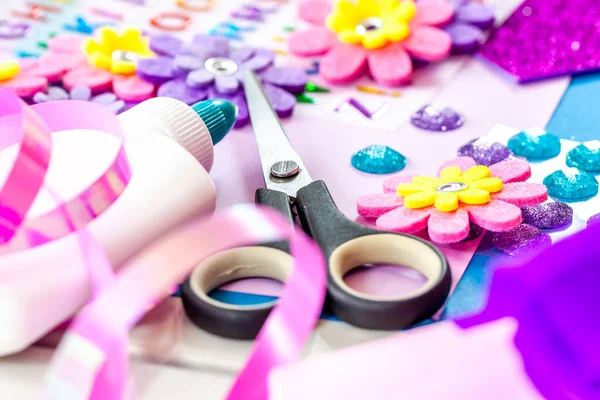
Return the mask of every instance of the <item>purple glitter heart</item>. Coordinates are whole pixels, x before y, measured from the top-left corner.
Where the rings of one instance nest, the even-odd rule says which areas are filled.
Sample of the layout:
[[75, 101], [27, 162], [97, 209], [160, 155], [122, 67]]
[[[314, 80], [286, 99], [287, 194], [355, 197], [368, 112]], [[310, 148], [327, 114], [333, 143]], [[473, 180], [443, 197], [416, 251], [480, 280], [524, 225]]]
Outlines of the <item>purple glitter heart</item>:
[[600, 224], [600, 213], [593, 216], [588, 219], [587, 223], [587, 227], [594, 226], [592, 225]]
[[600, 54], [597, 50], [600, 45], [600, 30], [597, 25], [600, 20], [600, 2], [587, 0], [525, 0], [489, 40], [482, 46], [480, 54], [515, 78], [520, 82], [525, 82], [600, 70]]
[[171, 35], [165, 34], [163, 35], [157, 35], [150, 38], [149, 45], [150, 49], [157, 54], [169, 57], [173, 57], [181, 51], [183, 47], [184, 42], [178, 38]]
[[264, 83], [263, 86], [265, 93], [271, 104], [273, 108], [276, 112], [280, 118], [288, 117], [292, 114], [296, 101], [295, 97], [286, 91], [270, 84]]
[[554, 202], [528, 207], [522, 207], [522, 219], [523, 223], [529, 224], [541, 229], [556, 229], [572, 223], [573, 217], [573, 209], [567, 204], [559, 202]]
[[443, 132], [453, 130], [462, 127], [464, 123], [464, 118], [450, 108], [447, 107], [442, 109], [432, 105], [425, 105], [411, 116], [411, 123], [420, 128], [425, 130]]
[[176, 73], [173, 67], [173, 60], [168, 57], [157, 57], [153, 58], [139, 59], [136, 71], [137, 75], [148, 82], [155, 84], [161, 84], [176, 77]]
[[190, 88], [183, 79], [175, 79], [165, 83], [158, 88], [157, 95], [159, 97], [169, 97], [177, 99], [189, 105], [192, 105], [207, 98], [207, 89], [198, 89]]
[[512, 152], [505, 146], [497, 142], [492, 142], [485, 137], [481, 137], [473, 140], [462, 146], [458, 150], [458, 156], [468, 156], [472, 158], [480, 165], [490, 166], [506, 159], [512, 155]]
[[304, 92], [308, 79], [308, 77], [304, 71], [298, 69], [271, 67], [261, 74], [263, 81], [279, 87], [293, 94], [299, 94]]
[[546, 233], [534, 226], [526, 224], [522, 224], [511, 230], [506, 232], [494, 233], [492, 240], [494, 248], [501, 252], [511, 256], [515, 256], [537, 249], [542, 249], [550, 246], [552, 243], [551, 237]]

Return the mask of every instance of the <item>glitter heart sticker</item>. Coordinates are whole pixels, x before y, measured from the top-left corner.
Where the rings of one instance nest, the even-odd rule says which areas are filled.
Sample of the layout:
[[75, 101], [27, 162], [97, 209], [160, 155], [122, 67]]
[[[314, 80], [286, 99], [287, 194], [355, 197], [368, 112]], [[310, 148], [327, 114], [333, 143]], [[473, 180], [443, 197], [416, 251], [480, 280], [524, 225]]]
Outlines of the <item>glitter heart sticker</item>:
[[467, 156], [472, 158], [480, 165], [490, 166], [506, 159], [512, 155], [512, 153], [507, 147], [500, 143], [489, 139], [485, 137], [480, 137], [469, 142], [462, 146], [458, 150], [458, 156]]
[[561, 170], [556, 171], [543, 179], [543, 184], [547, 187], [549, 196], [569, 201], [574, 201], [585, 200], [598, 194], [598, 183], [595, 177], [589, 173], [581, 172], [574, 168], [570, 168], [565, 171]]
[[406, 158], [397, 151], [387, 146], [379, 145], [372, 145], [360, 150], [352, 156], [351, 163], [354, 167], [360, 171], [372, 174], [387, 174], [397, 172], [403, 169], [406, 165]]
[[527, 132], [520, 132], [509, 139], [508, 144], [508, 148], [517, 156], [526, 158], [529, 160], [535, 160], [539, 161], [553, 158], [559, 155], [561, 150], [561, 143], [559, 138], [555, 135], [549, 133], [545, 133], [538, 135]]
[[576, 168], [582, 171], [594, 173], [600, 172], [600, 140], [595, 140], [580, 145], [576, 147], [567, 154], [566, 162], [567, 166]]
[[522, 207], [522, 215], [523, 223], [531, 225], [541, 229], [555, 229], [563, 227], [572, 223], [573, 217], [573, 209], [567, 204], [559, 202], [552, 202], [529, 207]]
[[433, 105], [425, 105], [413, 114], [410, 118], [411, 123], [419, 128], [431, 131], [444, 132], [458, 129], [464, 125], [464, 118], [451, 108], [447, 107], [443, 108]]
[[549, 247], [552, 243], [551, 237], [546, 233], [534, 226], [526, 224], [522, 224], [509, 231], [494, 233], [492, 240], [493, 246], [496, 250], [511, 256], [516, 256], [534, 250]]

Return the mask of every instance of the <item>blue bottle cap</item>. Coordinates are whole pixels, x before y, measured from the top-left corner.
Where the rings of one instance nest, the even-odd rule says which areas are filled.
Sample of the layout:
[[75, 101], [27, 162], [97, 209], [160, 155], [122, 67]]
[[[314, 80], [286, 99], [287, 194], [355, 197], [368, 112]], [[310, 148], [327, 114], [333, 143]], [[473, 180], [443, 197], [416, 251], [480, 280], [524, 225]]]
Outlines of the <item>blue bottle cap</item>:
[[211, 136], [214, 145], [221, 141], [226, 134], [231, 130], [236, 120], [238, 111], [237, 106], [229, 101], [221, 99], [211, 99], [192, 104], [192, 108], [196, 113], [204, 122]]

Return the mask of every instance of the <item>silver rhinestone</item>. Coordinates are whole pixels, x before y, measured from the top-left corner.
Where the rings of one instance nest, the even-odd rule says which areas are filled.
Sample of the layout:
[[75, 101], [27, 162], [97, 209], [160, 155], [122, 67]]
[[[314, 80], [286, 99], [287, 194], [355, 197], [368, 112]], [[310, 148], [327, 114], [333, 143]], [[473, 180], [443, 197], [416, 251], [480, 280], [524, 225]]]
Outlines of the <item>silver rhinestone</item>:
[[366, 19], [362, 21], [356, 26], [355, 31], [359, 34], [363, 35], [367, 32], [375, 30], [382, 28], [383, 24], [383, 20], [380, 18], [375, 17], [371, 17]]
[[274, 163], [271, 167], [271, 175], [277, 178], [289, 178], [294, 176], [299, 173], [299, 166], [297, 162], [289, 160], [290, 161], [281, 161]]
[[207, 59], [204, 65], [206, 70], [214, 75], [224, 76], [231, 75], [235, 74], [238, 70], [238, 66], [236, 62], [231, 59], [222, 57], [215, 57]]
[[449, 182], [439, 185], [436, 189], [436, 191], [442, 193], [449, 193], [458, 192], [463, 190], [467, 188], [467, 184], [463, 182]]
[[136, 64], [140, 56], [135, 52], [131, 51], [119, 50], [115, 50], [112, 54], [112, 59], [116, 61], [128, 62]]

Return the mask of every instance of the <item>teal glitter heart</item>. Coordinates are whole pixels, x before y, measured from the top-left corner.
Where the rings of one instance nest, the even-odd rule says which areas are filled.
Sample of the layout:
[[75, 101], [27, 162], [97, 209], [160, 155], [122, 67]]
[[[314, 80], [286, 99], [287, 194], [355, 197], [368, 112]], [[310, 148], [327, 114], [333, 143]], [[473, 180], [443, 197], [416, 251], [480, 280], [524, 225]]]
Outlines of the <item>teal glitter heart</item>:
[[598, 183], [596, 179], [593, 175], [583, 172], [579, 173], [575, 172], [571, 173], [565, 173], [564, 171], [558, 170], [544, 178], [543, 183], [547, 188], [550, 197], [562, 199], [566, 201], [571, 200], [571, 201], [584, 200], [597, 195], [598, 191]]
[[530, 160], [546, 160], [555, 157], [560, 154], [561, 148], [560, 138], [555, 135], [548, 133], [538, 136], [534, 136], [525, 132], [520, 132], [509, 139], [507, 147], [517, 156], [524, 157]]
[[567, 155], [566, 162], [568, 166], [576, 168], [582, 171], [596, 173], [600, 172], [600, 148], [589, 149], [587, 145], [581, 144], [570, 151]]
[[406, 165], [406, 158], [397, 151], [387, 146], [381, 145], [372, 145], [360, 150], [353, 155], [351, 159], [351, 165], [360, 171], [372, 174], [387, 174], [397, 172], [403, 169]]

